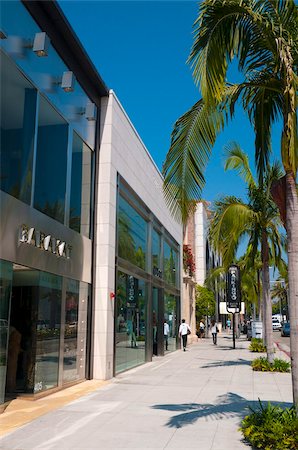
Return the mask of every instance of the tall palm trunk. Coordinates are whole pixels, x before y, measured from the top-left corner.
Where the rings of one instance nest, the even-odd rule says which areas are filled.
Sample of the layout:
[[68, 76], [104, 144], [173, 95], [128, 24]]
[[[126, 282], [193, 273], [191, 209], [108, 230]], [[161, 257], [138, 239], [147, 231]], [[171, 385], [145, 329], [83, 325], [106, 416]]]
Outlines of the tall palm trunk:
[[286, 209], [287, 213], [286, 218], [286, 222], [288, 242], [288, 267], [289, 289], [288, 303], [289, 307], [290, 327], [291, 327], [290, 338], [291, 361], [292, 367], [293, 400], [298, 411], [298, 199], [294, 176], [292, 173], [287, 173], [286, 178]]
[[269, 363], [272, 364], [274, 359], [273, 331], [272, 328], [272, 306], [270, 292], [269, 262], [269, 250], [268, 239], [266, 230], [263, 230], [262, 233], [261, 251], [262, 263], [262, 274], [263, 296], [264, 311], [265, 327], [265, 331], [267, 351], [267, 358]]
[[262, 312], [261, 307], [262, 309], [261, 294], [261, 288], [260, 273], [260, 269], [257, 269], [257, 280], [258, 298], [258, 320], [261, 321], [262, 319]]

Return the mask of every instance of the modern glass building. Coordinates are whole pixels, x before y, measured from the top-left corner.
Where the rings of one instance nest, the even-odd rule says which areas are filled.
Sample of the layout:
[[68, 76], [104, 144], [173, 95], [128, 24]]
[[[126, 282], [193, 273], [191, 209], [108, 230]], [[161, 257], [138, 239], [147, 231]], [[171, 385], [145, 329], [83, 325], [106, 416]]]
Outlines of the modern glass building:
[[68, 25], [67, 21], [53, 2], [34, 2], [2, 1], [1, 9], [1, 110], [0, 205], [1, 210], [0, 253], [0, 403], [17, 394], [35, 395], [73, 383], [86, 378], [89, 364], [88, 348], [89, 344], [88, 323], [91, 307], [93, 219], [94, 199], [94, 171], [97, 146], [97, 113], [101, 96], [108, 92]]
[[172, 218], [165, 204], [162, 189], [162, 177], [114, 93], [108, 90], [84, 50], [56, 2], [52, 1], [1, 1], [0, 73], [1, 79], [0, 230], [0, 404], [20, 394], [35, 398], [89, 378], [106, 379], [164, 353], [163, 323], [166, 319], [170, 328], [168, 351], [177, 349], [177, 329], [180, 317], [181, 256], [182, 228]]

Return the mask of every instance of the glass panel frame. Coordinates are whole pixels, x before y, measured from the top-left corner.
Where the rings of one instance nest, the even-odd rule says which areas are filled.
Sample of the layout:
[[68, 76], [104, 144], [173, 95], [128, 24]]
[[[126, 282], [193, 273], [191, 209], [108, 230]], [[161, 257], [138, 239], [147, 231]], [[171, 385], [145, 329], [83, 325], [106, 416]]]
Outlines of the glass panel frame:
[[81, 138], [76, 132], [73, 132], [72, 147], [71, 170], [70, 196], [69, 219], [69, 227], [74, 230], [89, 238], [90, 236], [91, 214], [92, 186], [94, 153]]
[[1, 159], [0, 163], [1, 171], [1, 190], [30, 205], [33, 180], [33, 165], [35, 145], [36, 120], [37, 110], [37, 91], [30, 81], [26, 78], [10, 59], [1, 51], [1, 104]]
[[120, 193], [118, 204], [117, 232], [118, 250], [118, 256], [128, 261], [147, 272], [148, 260], [148, 223], [127, 201]]
[[146, 359], [146, 338], [147, 332], [146, 328], [147, 320], [146, 314], [147, 310], [148, 292], [147, 283], [143, 280], [127, 274], [118, 270], [117, 281], [117, 292], [115, 308], [115, 374], [119, 373], [144, 363]]
[[69, 136], [69, 125], [66, 121], [55, 109], [51, 104], [44, 96], [40, 95], [38, 121], [36, 160], [34, 196], [34, 208], [42, 212], [52, 218], [64, 224], [65, 218], [65, 209], [67, 201], [68, 150]]

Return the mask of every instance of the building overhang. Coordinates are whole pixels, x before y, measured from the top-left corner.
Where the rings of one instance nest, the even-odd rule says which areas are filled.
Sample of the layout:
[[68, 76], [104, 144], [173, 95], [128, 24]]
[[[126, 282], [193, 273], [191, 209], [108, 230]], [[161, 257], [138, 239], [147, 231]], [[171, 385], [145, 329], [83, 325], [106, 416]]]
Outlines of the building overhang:
[[109, 91], [86, 52], [64, 14], [56, 1], [49, 0], [43, 1], [34, 1], [22, 0], [23, 4], [42, 30], [46, 32], [50, 39], [53, 46], [70, 70], [74, 72], [76, 78], [93, 102], [100, 107], [100, 99], [104, 96], [108, 96]]

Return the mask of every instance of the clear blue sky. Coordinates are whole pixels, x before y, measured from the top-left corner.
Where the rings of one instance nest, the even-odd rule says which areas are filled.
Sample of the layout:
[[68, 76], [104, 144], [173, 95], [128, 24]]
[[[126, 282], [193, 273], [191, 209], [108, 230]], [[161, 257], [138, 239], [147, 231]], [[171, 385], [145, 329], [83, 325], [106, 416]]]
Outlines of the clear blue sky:
[[[114, 90], [146, 146], [160, 169], [170, 144], [170, 136], [175, 120], [194, 104], [198, 99], [200, 94], [193, 82], [190, 68], [186, 63], [192, 43], [192, 27], [198, 13], [198, 3], [193, 1], [86, 1], [60, 0], [59, 3], [73, 28], [100, 74], [109, 88]], [[237, 117], [219, 137], [213, 150], [213, 154], [206, 172], [206, 186], [203, 192], [203, 198], [211, 201], [222, 195], [230, 195], [245, 196], [244, 185], [237, 175], [223, 170], [223, 146], [233, 139], [239, 142], [243, 149], [253, 157], [254, 149], [254, 137], [253, 132], [242, 110], [238, 109]], [[276, 131], [273, 143], [273, 150], [278, 158], [280, 151], [280, 140]], [[236, 70], [231, 70], [228, 79], [235, 82], [238, 76]]]

